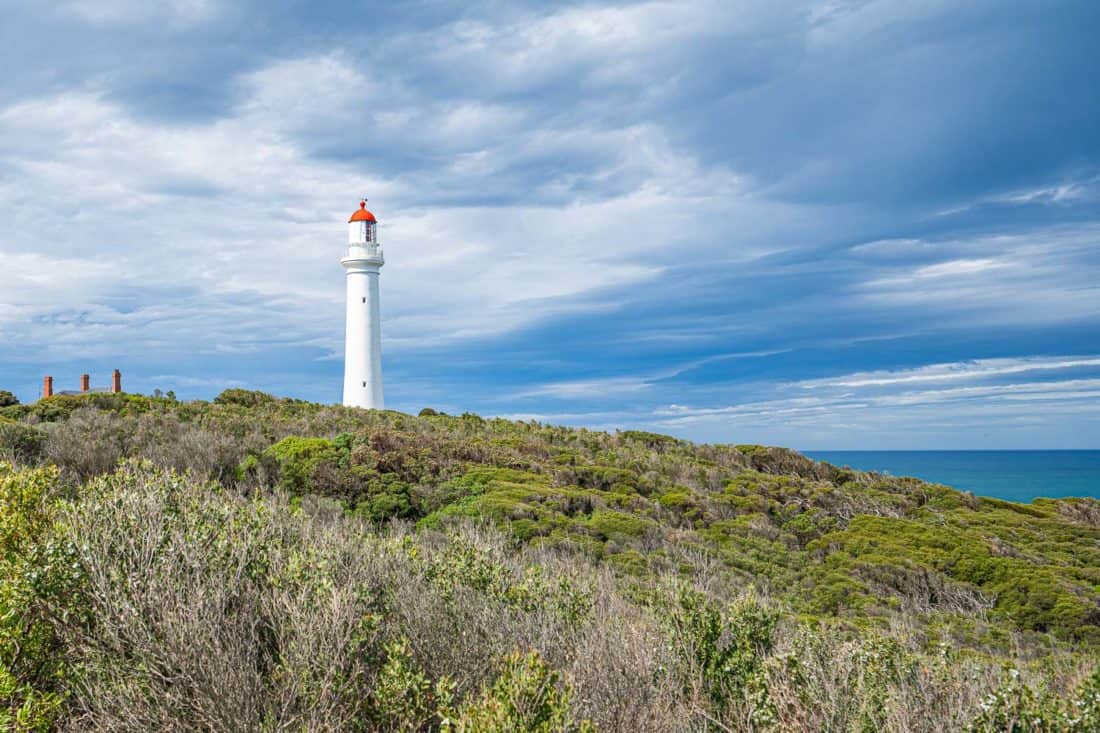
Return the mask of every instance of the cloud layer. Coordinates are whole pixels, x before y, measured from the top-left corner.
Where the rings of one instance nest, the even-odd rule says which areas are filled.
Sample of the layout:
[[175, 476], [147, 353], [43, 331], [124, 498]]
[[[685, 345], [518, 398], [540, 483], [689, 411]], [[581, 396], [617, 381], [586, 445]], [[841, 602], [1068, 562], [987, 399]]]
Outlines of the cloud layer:
[[400, 410], [432, 406], [609, 427], [643, 426], [707, 440], [780, 442], [807, 448], [926, 447], [1099, 447], [1100, 316], [1100, 108], [1089, 73], [1100, 61], [1091, 37], [1100, 9], [1085, 1], [1009, 8], [1000, 3], [868, 2], [413, 3], [336, 6], [182, 0], [154, 5], [123, 0], [42, 4], [16, 0], [0, 30], [0, 61], [17, 70], [0, 89], [0, 384], [33, 400], [42, 376], [124, 369], [129, 389], [174, 389], [183, 396], [209, 397], [225, 386], [247, 386], [324, 401], [339, 399], [343, 283], [338, 261], [346, 216], [364, 192], [381, 220], [387, 254], [383, 301], [388, 403]]

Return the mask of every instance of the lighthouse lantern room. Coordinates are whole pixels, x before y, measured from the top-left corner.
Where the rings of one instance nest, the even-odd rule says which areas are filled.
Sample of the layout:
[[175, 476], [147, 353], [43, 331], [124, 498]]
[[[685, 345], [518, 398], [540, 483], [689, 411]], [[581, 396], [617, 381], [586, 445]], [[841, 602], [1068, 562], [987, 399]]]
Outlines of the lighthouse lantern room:
[[377, 235], [377, 219], [367, 208], [365, 198], [349, 219], [349, 236], [347, 249], [341, 263], [345, 270], [347, 282], [345, 356], [345, 370], [343, 396], [343, 405], [373, 409], [384, 409], [382, 379], [379, 276], [384, 259]]
[[357, 244], [364, 245], [377, 242], [377, 222], [372, 212], [366, 209], [366, 199], [360, 202], [360, 209], [355, 211], [349, 220], [349, 244]]

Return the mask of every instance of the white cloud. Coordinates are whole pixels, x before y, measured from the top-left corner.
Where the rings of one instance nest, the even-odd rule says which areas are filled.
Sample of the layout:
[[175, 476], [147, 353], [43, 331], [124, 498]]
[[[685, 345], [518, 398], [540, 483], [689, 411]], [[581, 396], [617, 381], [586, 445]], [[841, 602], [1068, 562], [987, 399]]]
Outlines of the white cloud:
[[515, 395], [519, 398], [528, 398], [549, 397], [561, 399], [583, 399], [634, 394], [647, 391], [651, 385], [651, 381], [643, 377], [618, 377], [612, 378], [568, 381], [542, 385]]
[[426, 60], [438, 69], [487, 83], [493, 91], [519, 91], [565, 79], [579, 85], [598, 89], [623, 85], [636, 86], [640, 78], [651, 82], [641, 93], [657, 101], [670, 90], [665, 87], [671, 58], [693, 45], [721, 38], [748, 37], [799, 18], [797, 8], [775, 2], [715, 0], [637, 2], [623, 5], [574, 7], [547, 14], [523, 14], [508, 21], [463, 20], [442, 29], [401, 39], [397, 45], [427, 50]]
[[[173, 348], [193, 350], [261, 349], [271, 341], [311, 344], [334, 356], [341, 342], [342, 273], [335, 263], [343, 243], [343, 218], [364, 191], [376, 203], [389, 260], [384, 281], [387, 343], [396, 348], [488, 336], [579, 309], [600, 310], [600, 292], [651, 279], [679, 254], [668, 247], [684, 241], [737, 190], [736, 177], [673, 151], [658, 129], [534, 128], [527, 143], [501, 138], [523, 119], [508, 108], [470, 103], [457, 106], [396, 95], [416, 125], [394, 137], [430, 136], [459, 145], [482, 145], [483, 166], [503, 171], [531, 155], [599, 147], [607, 156], [607, 169], [596, 175], [631, 178], [636, 184], [621, 194], [566, 206], [424, 208], [417, 203], [433, 186], [447, 188], [475, 173], [438, 169], [429, 177], [391, 179], [369, 174], [370, 167], [311, 155], [298, 135], [330, 124], [335, 131], [397, 84], [368, 78], [336, 53], [276, 63], [239, 79], [243, 96], [232, 116], [191, 123], [160, 124], [140, 118], [99, 92], [75, 91], [24, 100], [0, 110], [0, 161], [12, 174], [0, 180], [0, 215], [14, 224], [0, 242], [0, 253], [12, 264], [4, 297], [17, 307], [0, 314], [8, 333], [30, 353], [116, 349], [156, 344], [169, 319], [180, 337]], [[117, 313], [113, 301], [137, 289], [141, 302]], [[186, 310], [179, 310], [180, 289], [187, 291]], [[76, 318], [85, 319], [81, 329], [67, 328]], [[248, 296], [229, 313], [226, 303]]]
[[990, 258], [984, 259], [966, 259], [952, 260], [918, 268], [913, 273], [916, 278], [929, 278], [948, 277], [958, 275], [967, 275], [1007, 267], [1006, 263]]
[[1100, 316], [1100, 292], [1093, 274], [1095, 253], [1100, 239], [1100, 229], [1093, 222], [1004, 235], [995, 235], [918, 244], [910, 243], [852, 250], [854, 257], [878, 253], [873, 265], [857, 260], [868, 275], [854, 286], [852, 297], [856, 303], [875, 308], [890, 308], [919, 315], [923, 319], [934, 313], [948, 314], [952, 327], [1055, 323]]
[[542, 384], [514, 395], [515, 398], [532, 398], [547, 397], [566, 400], [599, 397], [609, 397], [627, 394], [638, 394], [648, 392], [659, 383], [686, 374], [703, 366], [731, 360], [753, 359], [771, 356], [784, 352], [777, 350], [764, 351], [724, 353], [690, 361], [643, 375], [606, 377], [592, 379], [564, 381]]
[[946, 216], [966, 212], [981, 206], [992, 205], [1027, 206], [1027, 205], [1064, 206], [1100, 199], [1100, 175], [1064, 181], [1055, 184], [1012, 190], [1006, 192], [983, 196], [976, 200], [936, 212], [936, 216]]
[[[775, 382], [756, 384], [748, 393], [773, 393], [775, 397], [714, 406], [675, 404], [658, 407], [647, 413], [637, 410], [627, 420], [632, 424], [698, 437], [742, 436], [753, 441], [810, 448], [881, 447], [970, 448], [994, 446], [1024, 448], [1049, 447], [1095, 447], [1095, 436], [1072, 427], [1100, 416], [1100, 357], [1033, 357], [1019, 360], [989, 360], [943, 364], [895, 372], [856, 373], [827, 380], [805, 380], [786, 384]], [[1007, 383], [995, 381], [1011, 375], [1015, 380]]]
[[1089, 189], [1099, 182], [1099, 178], [1093, 178], [1086, 182], [1069, 182], [1053, 186], [1049, 186], [1013, 192], [993, 200], [1016, 204], [1041, 203], [1047, 203], [1056, 204], [1082, 200], [1089, 197], [1090, 193], [1095, 194]]
[[801, 382], [802, 388], [813, 389], [824, 387], [868, 387], [918, 383], [930, 383], [985, 379], [1006, 375], [1100, 366], [1100, 356], [1060, 356], [1056, 357], [1045, 357], [986, 359], [972, 361], [937, 364], [902, 370], [855, 373], [842, 377]]

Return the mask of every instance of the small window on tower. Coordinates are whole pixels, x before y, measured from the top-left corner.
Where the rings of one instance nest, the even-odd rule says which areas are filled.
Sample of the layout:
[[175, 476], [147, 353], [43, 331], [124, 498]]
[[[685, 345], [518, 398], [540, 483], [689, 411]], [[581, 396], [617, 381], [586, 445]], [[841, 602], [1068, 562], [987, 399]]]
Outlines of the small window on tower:
[[366, 299], [364, 296], [362, 299], [363, 304], [364, 303], [366, 303]]
[[363, 380], [362, 385], [365, 388], [367, 386], [367, 382]]

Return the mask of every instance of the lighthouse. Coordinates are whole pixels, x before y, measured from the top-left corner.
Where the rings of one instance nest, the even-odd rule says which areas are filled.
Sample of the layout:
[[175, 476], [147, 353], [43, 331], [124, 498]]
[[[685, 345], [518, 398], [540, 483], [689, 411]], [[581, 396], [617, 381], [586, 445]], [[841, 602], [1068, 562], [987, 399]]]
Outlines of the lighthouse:
[[384, 408], [381, 356], [380, 297], [379, 276], [384, 259], [377, 235], [377, 219], [367, 208], [365, 198], [349, 220], [349, 233], [347, 250], [341, 262], [346, 272], [346, 313], [345, 368], [343, 398], [343, 405], [372, 409]]

